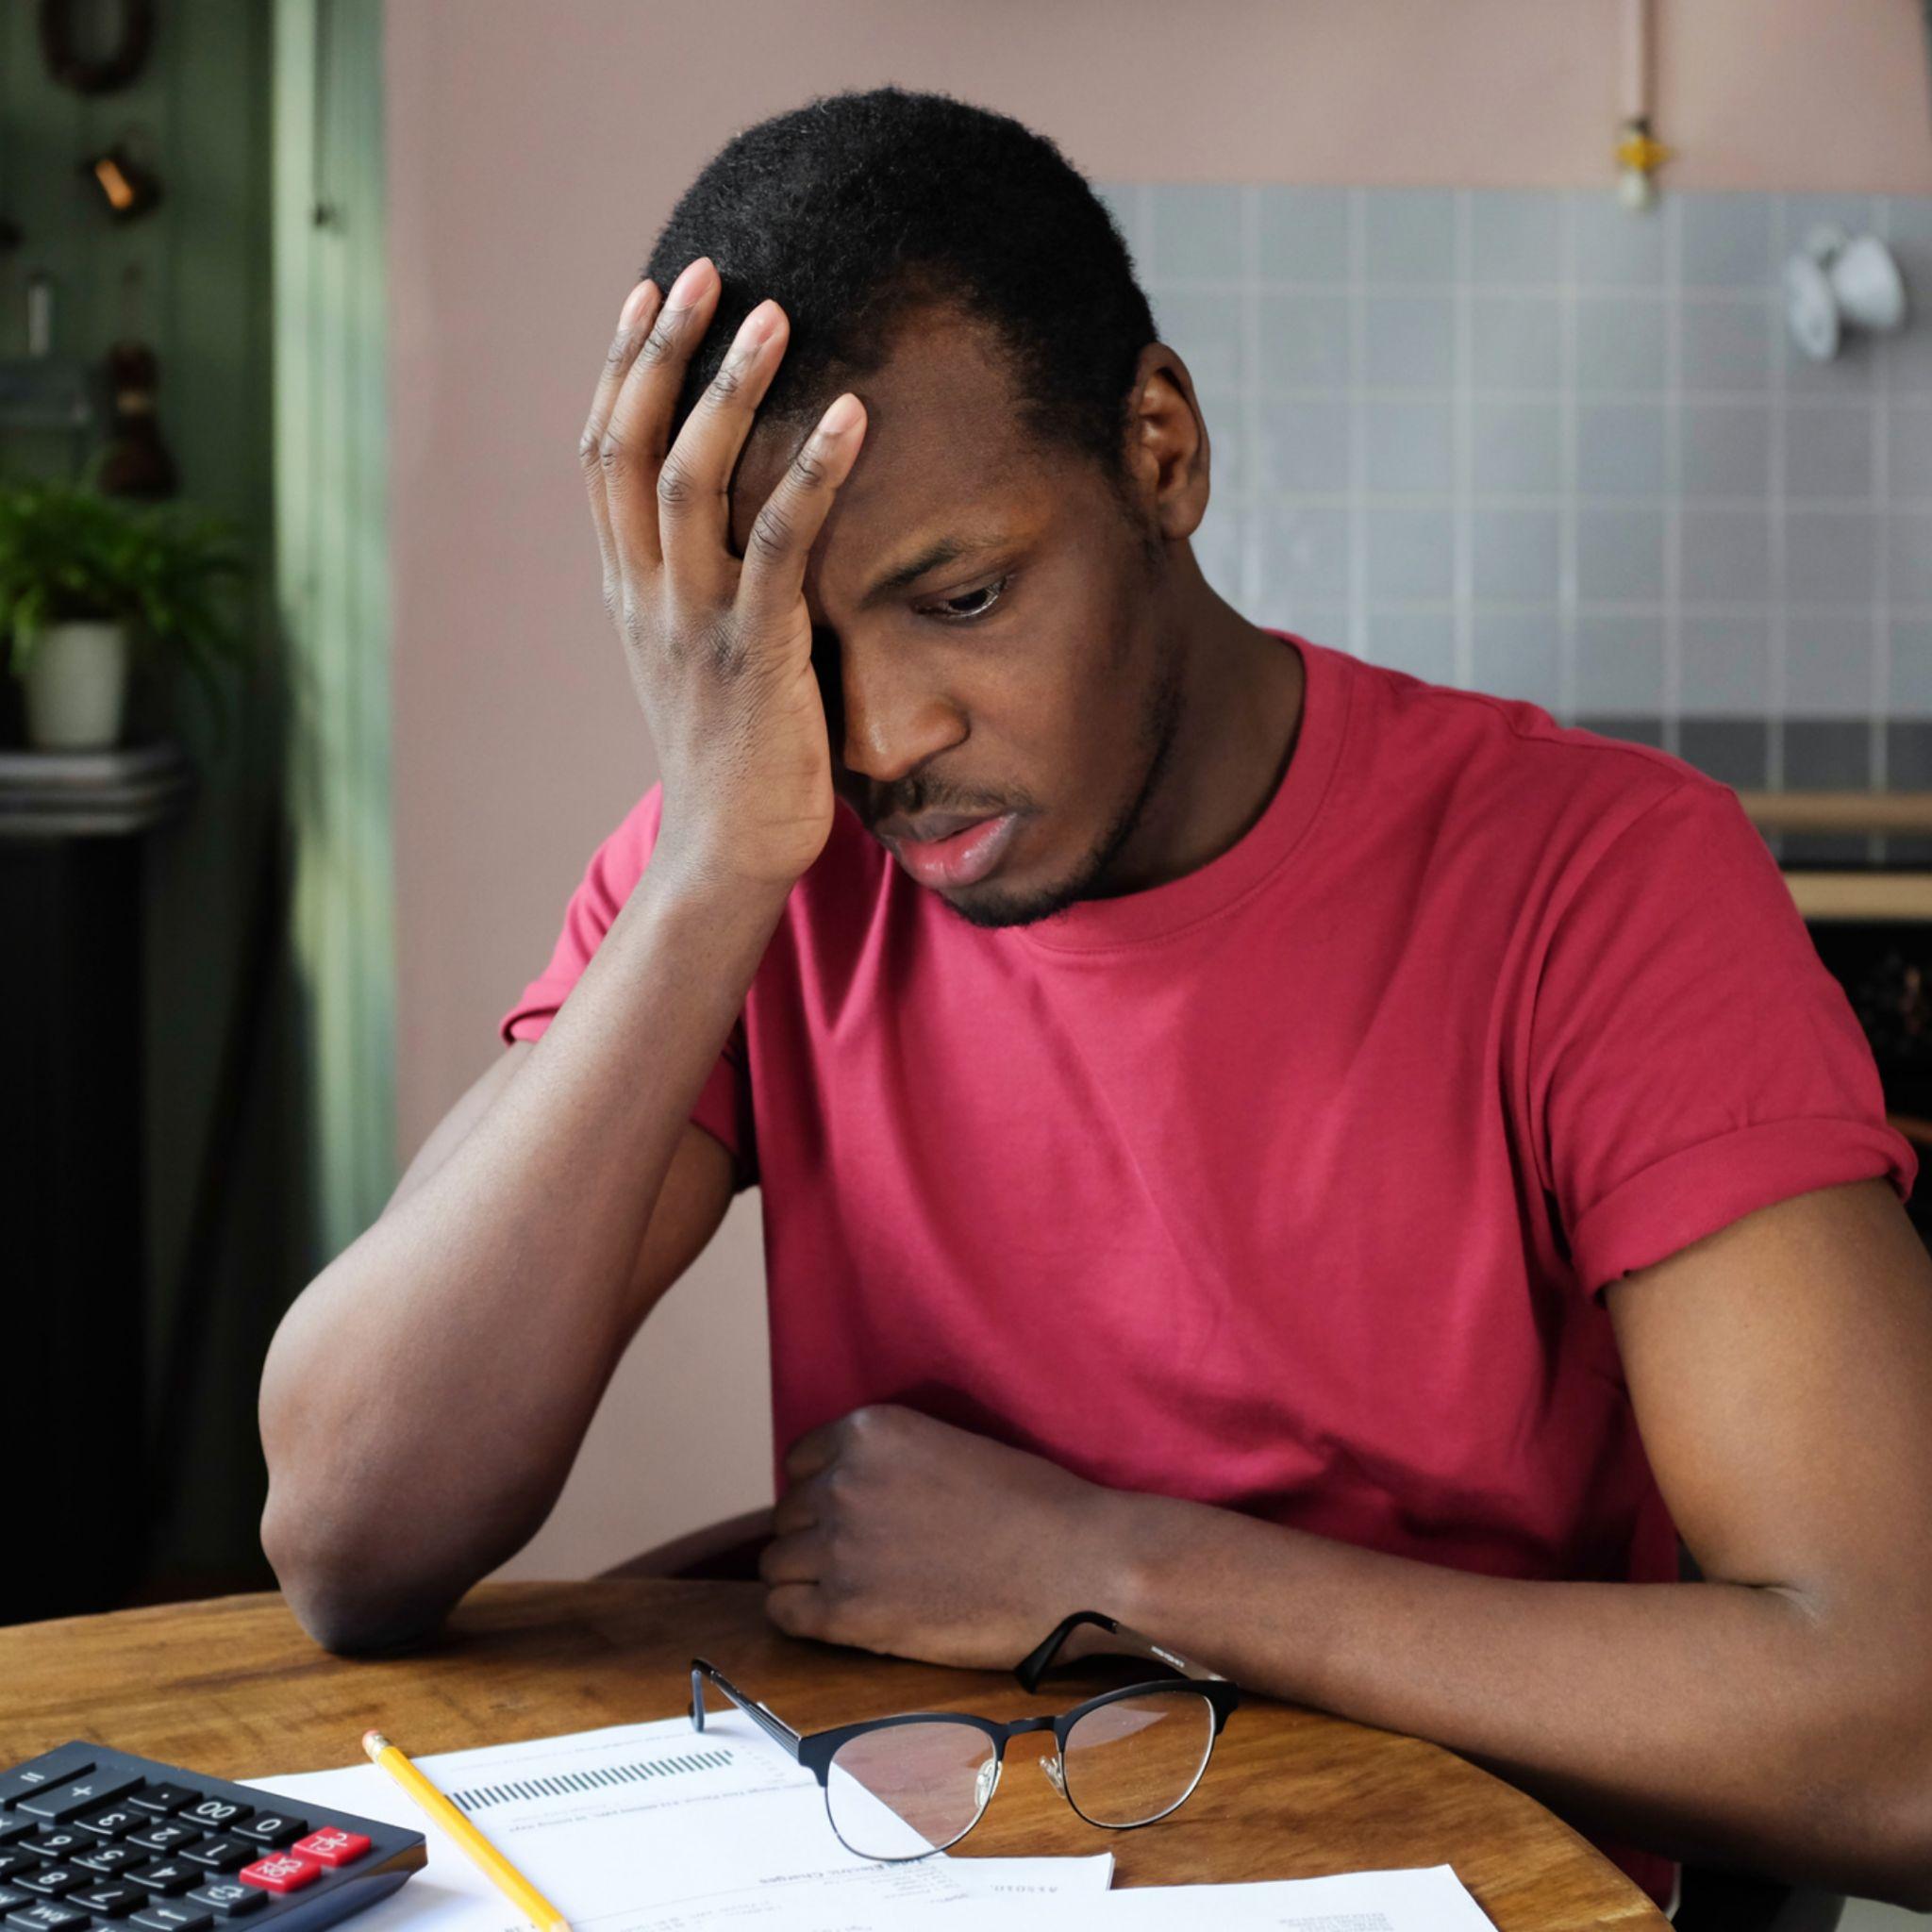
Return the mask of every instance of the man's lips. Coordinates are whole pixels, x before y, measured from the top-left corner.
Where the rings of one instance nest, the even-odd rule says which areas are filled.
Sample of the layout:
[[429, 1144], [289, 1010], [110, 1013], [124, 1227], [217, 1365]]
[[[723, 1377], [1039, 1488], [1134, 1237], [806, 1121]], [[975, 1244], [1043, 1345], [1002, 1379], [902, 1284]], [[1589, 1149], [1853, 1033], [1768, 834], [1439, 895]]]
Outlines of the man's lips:
[[983, 823], [997, 815], [991, 812], [927, 813], [915, 819], [896, 818], [882, 821], [874, 829], [881, 839], [893, 845], [904, 843], [925, 845], [939, 842], [969, 825]]
[[921, 884], [932, 887], [969, 885], [989, 874], [1003, 855], [1021, 821], [1017, 811], [994, 815], [933, 814], [917, 821], [886, 821], [877, 827], [877, 833], [896, 856], [904, 868]]

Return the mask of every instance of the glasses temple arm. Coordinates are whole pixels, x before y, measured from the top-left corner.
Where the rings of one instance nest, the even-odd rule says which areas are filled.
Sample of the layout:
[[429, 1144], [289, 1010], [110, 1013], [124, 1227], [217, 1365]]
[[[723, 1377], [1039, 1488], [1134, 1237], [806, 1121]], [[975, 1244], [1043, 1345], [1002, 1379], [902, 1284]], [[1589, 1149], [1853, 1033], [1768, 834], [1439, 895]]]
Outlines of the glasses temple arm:
[[[1140, 1632], [1098, 1611], [1087, 1610], [1071, 1614], [1015, 1670], [1021, 1684], [1030, 1691], [1057, 1662], [1072, 1659], [1064, 1655], [1075, 1643], [1074, 1656], [1141, 1654], [1160, 1662], [1184, 1677], [1198, 1681], [1224, 1681], [1220, 1674], [1186, 1657]], [[1102, 1643], [1086, 1635], [1089, 1625], [1106, 1633], [1111, 1641]]]
[[801, 1737], [761, 1703], [749, 1698], [735, 1688], [714, 1666], [701, 1658], [693, 1658], [691, 1669], [692, 1707], [691, 1719], [694, 1729], [702, 1733], [705, 1727], [704, 1686], [708, 1680], [714, 1685], [736, 1706], [795, 1760], [799, 1757]]

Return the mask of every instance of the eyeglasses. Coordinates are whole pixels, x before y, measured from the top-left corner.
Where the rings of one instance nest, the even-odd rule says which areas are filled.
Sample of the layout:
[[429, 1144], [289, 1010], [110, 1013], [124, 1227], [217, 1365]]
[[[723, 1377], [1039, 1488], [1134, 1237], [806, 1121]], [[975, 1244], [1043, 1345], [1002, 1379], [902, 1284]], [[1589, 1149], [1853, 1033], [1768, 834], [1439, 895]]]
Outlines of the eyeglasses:
[[761, 1703], [746, 1697], [702, 1657], [691, 1661], [692, 1724], [705, 1730], [704, 1686], [708, 1680], [821, 1783], [833, 1831], [852, 1853], [870, 1859], [893, 1863], [924, 1857], [957, 1843], [979, 1821], [997, 1786], [1007, 1743], [1014, 1736], [1052, 1731], [1057, 1748], [1041, 1768], [1079, 1816], [1098, 1826], [1127, 1830], [1168, 1816], [1191, 1795], [1205, 1771], [1214, 1741], [1240, 1701], [1239, 1687], [1097, 1611], [1069, 1615], [1015, 1670], [1019, 1682], [1030, 1693], [1052, 1667], [1096, 1656], [1152, 1657], [1182, 1678], [1133, 1683], [1105, 1691], [1060, 1713], [1003, 1722], [973, 1715], [918, 1711], [799, 1735]]

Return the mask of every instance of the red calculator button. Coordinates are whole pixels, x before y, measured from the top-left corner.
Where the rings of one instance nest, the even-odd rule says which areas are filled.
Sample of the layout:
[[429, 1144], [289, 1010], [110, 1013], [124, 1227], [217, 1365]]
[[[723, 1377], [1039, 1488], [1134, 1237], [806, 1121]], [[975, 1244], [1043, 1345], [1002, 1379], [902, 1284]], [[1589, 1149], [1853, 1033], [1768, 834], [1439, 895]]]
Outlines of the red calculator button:
[[324, 1867], [312, 1858], [284, 1852], [259, 1858], [235, 1874], [235, 1879], [279, 1893], [289, 1893], [308, 1885], [322, 1875]]
[[297, 1841], [290, 1848], [292, 1853], [318, 1861], [324, 1866], [338, 1867], [358, 1859], [371, 1849], [372, 1840], [365, 1835], [335, 1827], [325, 1827]]

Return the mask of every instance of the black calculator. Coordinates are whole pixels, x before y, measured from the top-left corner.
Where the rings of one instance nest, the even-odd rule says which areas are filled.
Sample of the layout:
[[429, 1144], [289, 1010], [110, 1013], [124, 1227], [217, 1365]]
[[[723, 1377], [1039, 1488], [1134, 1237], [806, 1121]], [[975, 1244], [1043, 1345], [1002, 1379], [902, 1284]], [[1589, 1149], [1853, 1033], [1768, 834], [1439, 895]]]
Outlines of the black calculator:
[[273, 1794], [76, 1740], [0, 1773], [0, 1927], [16, 1932], [214, 1932], [233, 1923], [239, 1932], [309, 1932], [356, 1913], [398, 1888], [427, 1857], [423, 1834], [304, 1802], [298, 1812]]

